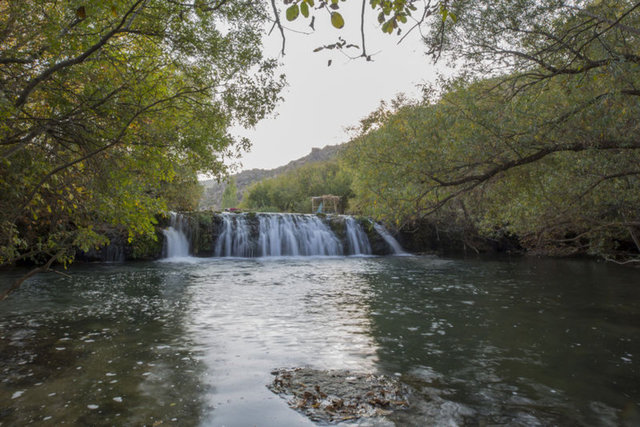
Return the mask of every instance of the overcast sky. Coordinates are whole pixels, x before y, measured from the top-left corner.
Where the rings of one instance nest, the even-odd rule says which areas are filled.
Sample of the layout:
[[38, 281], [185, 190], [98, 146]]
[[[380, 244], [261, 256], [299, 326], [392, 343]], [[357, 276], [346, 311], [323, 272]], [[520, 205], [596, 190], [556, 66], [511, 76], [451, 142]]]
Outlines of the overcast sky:
[[[401, 92], [417, 98], [420, 92], [416, 85], [435, 80], [437, 70], [424, 54], [425, 48], [416, 29], [398, 46], [399, 37], [382, 34], [372, 13], [367, 16], [369, 22], [365, 22], [367, 49], [373, 56], [371, 63], [361, 59], [351, 60], [336, 51], [312, 52], [315, 47], [335, 42], [339, 34], [349, 42], [360, 44], [358, 9], [354, 11], [342, 10], [346, 23], [342, 30], [333, 30], [326, 15], [320, 12], [316, 18], [316, 32], [312, 35], [304, 35], [292, 32], [286, 32], [286, 56], [280, 56], [281, 37], [276, 29], [265, 40], [266, 55], [279, 58], [282, 63], [281, 71], [287, 76], [288, 86], [282, 93], [284, 101], [278, 105], [274, 117], [268, 117], [251, 130], [235, 129], [234, 134], [249, 137], [253, 145], [251, 152], [245, 154], [241, 160], [243, 170], [255, 168], [269, 169], [277, 167], [308, 154], [313, 147], [322, 147], [347, 142], [348, 136], [345, 127], [357, 125], [360, 119], [377, 108], [381, 100], [389, 100]], [[308, 21], [302, 21], [291, 27], [300, 30], [307, 30]], [[350, 5], [359, 7], [356, 2], [345, 2], [343, 8]], [[354, 56], [359, 52], [355, 49], [350, 49]], [[332, 66], [327, 66], [328, 59], [332, 59]]]

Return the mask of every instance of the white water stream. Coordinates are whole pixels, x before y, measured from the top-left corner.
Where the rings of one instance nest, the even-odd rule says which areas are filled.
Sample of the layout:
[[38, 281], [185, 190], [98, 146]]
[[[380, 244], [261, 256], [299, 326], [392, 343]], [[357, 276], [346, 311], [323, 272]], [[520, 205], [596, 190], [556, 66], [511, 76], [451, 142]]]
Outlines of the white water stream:
[[188, 228], [188, 225], [182, 216], [172, 212], [171, 215], [171, 224], [167, 229], [163, 230], [166, 240], [166, 244], [164, 250], [166, 258], [183, 258], [189, 256], [189, 242], [185, 232]]
[[[358, 221], [351, 216], [344, 216], [344, 234], [341, 239], [329, 225], [327, 220], [316, 215], [304, 214], [266, 213], [255, 214], [257, 218], [252, 218], [245, 214], [224, 213], [220, 215], [221, 222], [212, 248], [214, 257], [262, 257], [371, 255], [374, 251], [367, 235]], [[189, 230], [188, 223], [184, 217], [178, 214], [172, 214], [170, 227], [164, 231], [166, 239], [165, 254], [166, 258], [180, 258], [189, 256]], [[405, 253], [396, 240], [380, 224], [374, 224], [375, 230], [389, 246], [392, 253], [401, 254]]]

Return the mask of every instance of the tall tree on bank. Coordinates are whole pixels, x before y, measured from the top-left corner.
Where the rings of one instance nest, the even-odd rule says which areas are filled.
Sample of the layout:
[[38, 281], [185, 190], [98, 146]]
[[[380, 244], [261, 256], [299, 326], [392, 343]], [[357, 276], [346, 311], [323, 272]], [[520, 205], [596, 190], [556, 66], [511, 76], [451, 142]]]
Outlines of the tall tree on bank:
[[284, 81], [274, 76], [275, 61], [262, 58], [261, 39], [267, 14], [259, 2], [221, 1], [108, 0], [99, 2], [38, 0], [0, 1], [0, 266], [27, 260], [46, 263], [71, 261], [74, 247], [87, 249], [107, 242], [95, 229], [95, 224], [104, 223], [125, 227], [131, 238], [153, 232], [154, 215], [166, 208], [160, 189], [176, 177], [176, 172], [195, 178], [196, 173], [225, 174], [225, 161], [249, 146], [247, 141], [235, 141], [227, 131], [231, 124], [252, 125], [274, 108]]

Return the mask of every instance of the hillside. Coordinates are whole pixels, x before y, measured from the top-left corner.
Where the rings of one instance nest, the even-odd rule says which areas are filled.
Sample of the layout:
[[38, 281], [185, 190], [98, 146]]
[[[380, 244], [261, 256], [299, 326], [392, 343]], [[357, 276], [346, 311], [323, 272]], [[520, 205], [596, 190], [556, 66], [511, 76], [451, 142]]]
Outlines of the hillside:
[[[273, 169], [253, 169], [241, 172], [230, 177], [235, 177], [238, 190], [239, 202], [242, 198], [245, 190], [252, 184], [261, 180], [275, 177], [309, 164], [327, 161], [333, 159], [337, 154], [346, 144], [340, 145], [329, 145], [322, 148], [312, 148], [310, 154], [298, 159], [292, 161], [283, 166]], [[204, 191], [200, 206], [201, 209], [212, 209], [216, 210], [220, 209], [222, 197], [226, 182], [219, 182], [215, 180], [207, 180], [199, 182], [204, 186]]]

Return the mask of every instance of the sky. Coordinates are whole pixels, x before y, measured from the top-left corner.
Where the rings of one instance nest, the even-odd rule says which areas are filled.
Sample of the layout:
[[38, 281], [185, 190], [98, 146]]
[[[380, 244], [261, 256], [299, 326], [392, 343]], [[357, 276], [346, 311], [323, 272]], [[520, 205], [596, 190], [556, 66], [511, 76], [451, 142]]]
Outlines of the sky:
[[[272, 169], [309, 154], [312, 148], [343, 143], [349, 140], [348, 127], [357, 125], [359, 121], [377, 108], [381, 100], [391, 100], [400, 92], [416, 98], [420, 96], [419, 84], [434, 81], [436, 77], [436, 68], [424, 53], [425, 49], [418, 31], [414, 30], [398, 45], [399, 37], [383, 34], [380, 30], [373, 14], [368, 14], [365, 19], [365, 28], [367, 51], [373, 56], [373, 61], [367, 61], [362, 58], [352, 60], [335, 51], [324, 50], [314, 54], [313, 48], [335, 42], [340, 35], [350, 43], [360, 44], [359, 2], [341, 2], [341, 12], [345, 18], [345, 27], [341, 30], [333, 29], [325, 13], [317, 13], [315, 25], [316, 32], [309, 36], [286, 30], [286, 48], [284, 57], [279, 54], [282, 40], [277, 28], [264, 40], [266, 56], [278, 57], [282, 64], [279, 71], [286, 75], [288, 85], [282, 93], [284, 100], [277, 106], [274, 114], [264, 119], [253, 129], [234, 128], [233, 133], [251, 139], [253, 149], [241, 157], [242, 170], [257, 168]], [[294, 23], [282, 23], [295, 30], [309, 31], [308, 20]], [[359, 53], [357, 49], [350, 49], [353, 57]], [[357, 8], [348, 11], [349, 6]], [[330, 58], [333, 65], [327, 65]]]

